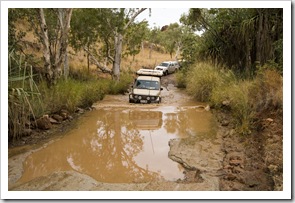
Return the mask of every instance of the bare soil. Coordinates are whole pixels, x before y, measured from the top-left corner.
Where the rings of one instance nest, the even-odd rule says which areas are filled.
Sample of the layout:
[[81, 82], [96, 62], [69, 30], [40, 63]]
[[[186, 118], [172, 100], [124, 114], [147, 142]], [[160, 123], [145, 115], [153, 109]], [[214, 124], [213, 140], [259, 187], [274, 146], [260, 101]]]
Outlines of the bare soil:
[[[258, 119], [255, 124], [255, 128], [250, 135], [244, 136], [239, 135], [234, 128], [230, 112], [225, 110], [213, 110], [212, 110], [218, 122], [218, 133], [221, 139], [220, 141], [223, 159], [221, 166], [216, 175], [219, 180], [218, 188], [214, 190], [229, 191], [233, 191], [237, 190], [244, 191], [262, 191], [283, 190], [283, 161], [282, 157], [283, 152], [282, 111], [271, 111], [264, 114], [258, 115]], [[54, 190], [58, 188], [55, 184], [46, 185], [47, 179], [54, 180], [65, 180], [60, 183], [67, 186], [67, 182], [71, 182], [73, 178], [80, 178], [79, 183], [84, 190], [100, 190], [107, 185], [108, 190], [146, 190], [201, 190], [193, 184], [203, 182], [203, 178], [199, 176], [200, 171], [193, 168], [186, 167], [186, 179], [180, 182], [187, 183], [179, 187], [178, 182], [171, 182], [168, 184], [164, 182], [155, 182], [147, 184], [129, 184], [111, 185], [104, 183], [97, 183], [89, 177], [84, 177], [80, 174], [71, 174], [75, 172], [67, 172], [56, 174], [50, 177], [42, 177], [37, 180], [40, 183], [44, 182], [44, 188], [35, 188], [36, 190]], [[27, 136], [20, 139], [9, 142], [9, 158], [13, 159], [15, 155], [23, 154], [34, 146], [38, 147], [46, 143], [54, 137], [58, 137], [60, 133], [71, 129], [81, 112], [71, 115], [71, 119], [67, 119], [59, 124], [55, 125], [49, 130], [40, 130], [36, 129]], [[173, 75], [163, 77], [162, 85], [166, 88], [169, 88], [169, 84], [176, 84]], [[16, 186], [18, 191], [28, 187], [34, 191], [33, 183], [35, 182], [20, 186]], [[71, 190], [72, 188], [63, 187], [63, 190]]]
[[218, 111], [215, 114], [220, 122], [220, 131], [223, 136], [223, 143], [222, 148], [224, 152], [223, 168], [224, 174], [220, 181], [220, 190], [233, 191], [237, 190], [246, 191], [283, 191], [283, 148], [282, 115], [281, 111], [265, 114], [259, 118], [254, 125], [257, 126], [255, 131], [254, 129], [250, 135], [239, 135], [230, 123], [226, 126], [222, 126], [224, 120], [230, 120], [230, 114], [227, 112]]

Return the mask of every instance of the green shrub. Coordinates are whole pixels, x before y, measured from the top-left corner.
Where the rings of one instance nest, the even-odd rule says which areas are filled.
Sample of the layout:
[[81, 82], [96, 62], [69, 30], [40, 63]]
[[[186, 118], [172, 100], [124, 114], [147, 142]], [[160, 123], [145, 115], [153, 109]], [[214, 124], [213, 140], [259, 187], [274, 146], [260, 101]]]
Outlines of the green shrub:
[[120, 81], [109, 81], [109, 89], [108, 94], [124, 94], [127, 90], [132, 82], [133, 78], [131, 74], [126, 72], [122, 72], [120, 77]]
[[103, 99], [103, 98], [105, 94], [103, 90], [100, 86], [100, 83], [99, 83], [92, 82], [84, 84], [84, 86], [83, 91], [81, 97], [82, 98], [79, 104], [78, 103], [78, 107], [85, 108], [90, 106], [95, 102], [99, 100]]
[[251, 130], [255, 116], [262, 112], [275, 109], [282, 108], [283, 104], [283, 79], [276, 67], [273, 67], [269, 64], [262, 67], [258, 72], [256, 78], [249, 80], [245, 80], [238, 78], [232, 71], [223, 69], [215, 69], [212, 65], [204, 63], [195, 64], [188, 72], [186, 79], [181, 72], [178, 76], [180, 83], [183, 83], [184, 77], [187, 88], [187, 91], [197, 99], [198, 101], [207, 102], [212, 106], [216, 108], [222, 108], [224, 100], [229, 103], [227, 109], [230, 110], [235, 125], [238, 131], [242, 134], [247, 134], [251, 132]]
[[232, 71], [228, 70], [229, 71], [222, 70], [218, 72], [219, 77], [219, 81], [218, 83], [212, 91], [211, 96], [209, 99], [210, 101], [210, 105], [216, 107], [220, 107], [222, 106], [224, 101], [228, 101], [230, 102], [232, 94], [231, 96], [231, 94], [233, 87], [238, 86], [239, 86], [239, 82], [235, 75]]
[[261, 112], [269, 110], [274, 110], [280, 108], [282, 108], [283, 104], [283, 79], [279, 72], [279, 71], [276, 70], [268, 67], [265, 67], [259, 71], [257, 75], [257, 76], [253, 82], [254, 84], [252, 89], [250, 93], [250, 102], [253, 108], [256, 112]]
[[46, 108], [47, 113], [57, 112], [62, 109], [68, 109], [71, 113], [75, 111], [77, 107], [84, 107], [91, 106], [95, 102], [102, 99], [107, 92], [108, 94], [108, 83], [106, 79], [98, 80], [81, 81], [70, 78], [66, 80], [60, 80], [54, 87], [48, 88], [45, 83], [41, 84], [42, 88], [43, 101], [44, 101]]
[[25, 131], [31, 119], [34, 119], [41, 109], [42, 112], [42, 103], [39, 91], [34, 79], [32, 67], [27, 64], [24, 60], [24, 56], [16, 53], [12, 50], [9, 54], [8, 62], [8, 124], [8, 131], [9, 139], [16, 139], [20, 137], [25, 134]]
[[99, 100], [103, 99], [105, 94], [117, 94], [126, 92], [132, 80], [132, 76], [127, 73], [125, 74], [123, 73], [120, 81], [115, 81], [108, 79], [98, 79], [80, 80], [70, 78], [66, 80], [59, 80], [58, 83], [50, 88], [48, 88], [45, 82], [39, 84], [41, 90], [45, 108], [47, 113], [57, 112], [62, 109], [66, 109], [71, 112], [75, 111], [78, 106], [82, 108], [90, 106], [95, 102]]
[[185, 68], [182, 69], [176, 73], [176, 77], [177, 87], [180, 88], [186, 88], [186, 81], [187, 73], [187, 69], [183, 69]]
[[222, 79], [220, 76], [219, 71], [212, 66], [212, 65], [204, 63], [198, 63], [188, 72], [187, 77], [186, 85], [188, 93], [194, 96], [198, 101], [205, 102], [209, 102], [210, 100], [213, 89], [220, 84]]

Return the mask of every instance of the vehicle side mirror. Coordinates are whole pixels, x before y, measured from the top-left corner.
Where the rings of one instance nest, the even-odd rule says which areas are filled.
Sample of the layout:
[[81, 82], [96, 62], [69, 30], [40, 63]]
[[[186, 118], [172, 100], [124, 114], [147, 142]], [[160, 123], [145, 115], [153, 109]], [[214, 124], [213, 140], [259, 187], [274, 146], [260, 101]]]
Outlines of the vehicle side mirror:
[[161, 90], [163, 90], [162, 86], [160, 89]]

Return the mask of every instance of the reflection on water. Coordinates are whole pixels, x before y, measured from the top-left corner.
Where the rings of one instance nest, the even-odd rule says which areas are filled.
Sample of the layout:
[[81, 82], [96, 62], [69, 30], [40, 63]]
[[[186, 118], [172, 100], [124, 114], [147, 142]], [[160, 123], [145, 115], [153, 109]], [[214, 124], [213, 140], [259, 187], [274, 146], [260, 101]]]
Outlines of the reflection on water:
[[76, 129], [69, 132], [62, 138], [32, 154], [28, 157], [24, 163], [24, 172], [19, 182], [25, 182], [41, 176], [45, 176], [57, 171], [62, 171], [73, 170], [88, 175], [101, 182], [117, 183], [148, 182], [156, 179], [175, 180], [183, 178], [183, 169], [178, 163], [174, 162], [168, 158], [169, 147], [168, 143], [170, 139], [194, 136], [210, 131], [211, 127], [211, 113], [204, 111], [200, 111], [195, 108], [160, 107], [141, 110], [134, 108], [101, 108], [85, 114]]

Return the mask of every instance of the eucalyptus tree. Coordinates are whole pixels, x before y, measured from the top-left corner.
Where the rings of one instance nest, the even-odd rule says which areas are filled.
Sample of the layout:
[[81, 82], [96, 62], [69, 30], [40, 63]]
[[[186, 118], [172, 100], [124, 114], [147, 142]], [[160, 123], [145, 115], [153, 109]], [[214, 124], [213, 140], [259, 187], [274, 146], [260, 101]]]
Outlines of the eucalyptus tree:
[[[97, 52], [97, 43], [99, 39], [99, 33], [96, 29], [100, 26], [96, 17], [97, 13], [97, 9], [84, 9], [80, 8], [78, 9], [74, 9], [71, 24], [70, 38], [69, 41], [71, 46], [75, 51], [79, 51], [85, 47], [88, 51], [94, 53], [96, 56]], [[87, 53], [87, 64], [88, 70], [89, 72], [90, 64], [90, 55], [91, 54]]]
[[[104, 45], [100, 48], [95, 49], [96, 52], [95, 54], [94, 49], [90, 49], [86, 46], [84, 46], [84, 50], [90, 55], [90, 57], [95, 64], [102, 72], [111, 74], [114, 80], [119, 80], [120, 78], [121, 61], [123, 50], [123, 43], [124, 39], [127, 34], [129, 28], [133, 23], [136, 17], [147, 8], [136, 9], [130, 8], [131, 9], [121, 8], [117, 9], [107, 8], [99, 8], [93, 10], [95, 11], [92, 16], [96, 29], [91, 28], [91, 32], [97, 33], [98, 40]], [[101, 62], [103, 57], [107, 59], [107, 63], [104, 64]], [[82, 9], [82, 11], [87, 13], [90, 9]], [[108, 63], [112, 65], [112, 68], [107, 67]], [[84, 37], [87, 37], [87, 33]]]
[[133, 62], [135, 58], [135, 57], [140, 51], [142, 47], [142, 42], [147, 39], [148, 33], [149, 32], [148, 23], [147, 21], [143, 21], [139, 23], [133, 23], [127, 30], [126, 34], [125, 47], [126, 49], [124, 55], [129, 55], [133, 56]]
[[181, 48], [181, 40], [182, 30], [178, 23], [172, 23], [165, 29], [160, 33], [161, 39], [161, 43], [165, 48], [168, 53], [169, 53], [171, 58], [172, 58], [173, 53], [177, 52], [176, 53], [175, 57], [177, 58]]
[[148, 33], [147, 37], [149, 45], [149, 59], [153, 58], [152, 57], [152, 53], [156, 44], [160, 44], [161, 41], [160, 34], [161, 31], [159, 27], [155, 27], [151, 29]]
[[56, 83], [57, 79], [68, 72], [67, 57], [68, 39], [68, 35], [70, 28], [70, 24], [72, 12], [72, 8], [56, 8], [52, 9], [48, 8], [44, 9], [42, 8], [30, 9], [14, 9], [20, 14], [18, 20], [26, 25], [26, 30], [21, 32], [25, 34], [29, 32], [33, 33], [39, 44], [41, 44], [40, 48], [43, 54], [43, 67], [47, 82], [49, 86], [50, 86]]

